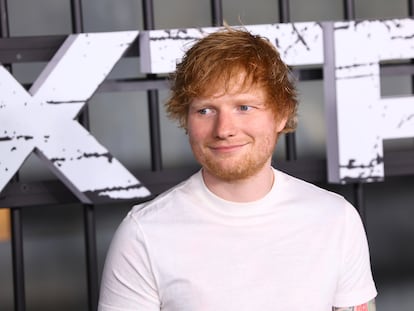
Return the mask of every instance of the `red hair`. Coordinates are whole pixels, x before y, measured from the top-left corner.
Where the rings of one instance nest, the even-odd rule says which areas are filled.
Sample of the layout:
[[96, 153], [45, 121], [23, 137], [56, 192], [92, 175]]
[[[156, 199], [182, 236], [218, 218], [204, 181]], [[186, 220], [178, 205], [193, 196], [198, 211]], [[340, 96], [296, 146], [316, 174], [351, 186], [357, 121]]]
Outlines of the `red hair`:
[[186, 127], [189, 104], [195, 97], [212, 95], [216, 89], [223, 87], [227, 89], [232, 78], [242, 73], [245, 78], [239, 88], [243, 89], [253, 86], [263, 87], [267, 98], [267, 103], [274, 113], [276, 120], [286, 118], [287, 122], [283, 132], [290, 132], [296, 129], [297, 97], [296, 90], [292, 81], [289, 68], [281, 59], [279, 54], [275, 47], [266, 39], [257, 35], [253, 35], [245, 30], [228, 27], [210, 34], [196, 42], [186, 53], [182, 61], [178, 64], [175, 72], [171, 76], [171, 89], [172, 93], [166, 104], [166, 109], [169, 117], [178, 121], [181, 127]]

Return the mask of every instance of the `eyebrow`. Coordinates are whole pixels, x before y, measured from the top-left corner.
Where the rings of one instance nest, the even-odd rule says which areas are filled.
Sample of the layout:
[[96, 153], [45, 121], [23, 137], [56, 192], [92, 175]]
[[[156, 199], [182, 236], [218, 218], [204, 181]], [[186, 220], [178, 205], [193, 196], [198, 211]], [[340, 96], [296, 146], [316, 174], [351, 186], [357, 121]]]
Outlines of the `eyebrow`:
[[[231, 99], [234, 101], [241, 101], [239, 102], [246, 101], [253, 101], [264, 102], [265, 100], [265, 96], [261, 96], [261, 98], [256, 95], [244, 93], [240, 93], [236, 95], [231, 94], [229, 95], [235, 96]], [[195, 100], [202, 102], [210, 102], [210, 101], [227, 94], [227, 93], [222, 94], [224, 95], [214, 96], [199, 96], [194, 98], [190, 101], [190, 105]]]

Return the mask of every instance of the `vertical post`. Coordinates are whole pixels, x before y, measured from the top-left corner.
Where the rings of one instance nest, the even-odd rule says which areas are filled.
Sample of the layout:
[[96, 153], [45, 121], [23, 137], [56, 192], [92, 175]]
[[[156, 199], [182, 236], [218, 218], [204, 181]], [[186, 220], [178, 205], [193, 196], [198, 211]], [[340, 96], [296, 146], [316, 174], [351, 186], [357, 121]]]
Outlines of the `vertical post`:
[[215, 26], [219, 26], [223, 25], [223, 17], [222, 0], [211, 0], [211, 5], [212, 21], [212, 25]]
[[[293, 131], [293, 133], [287, 133], [285, 136], [286, 158], [286, 160], [290, 161], [298, 159], [297, 158], [296, 139], [296, 135]], [[279, 21], [283, 23], [287, 23], [290, 22], [290, 15], [289, 0], [280, 0], [278, 1], [279, 7]]]
[[[26, 309], [25, 290], [24, 262], [23, 249], [22, 212], [20, 208], [12, 208], [10, 215], [12, 258], [13, 281], [14, 297], [14, 307], [15, 311], [23, 311]], [[3, 39], [10, 36], [9, 28], [8, 13], [7, 0], [0, 0], [0, 34]], [[4, 66], [11, 71], [11, 67], [9, 64]], [[14, 181], [18, 181], [18, 175], [15, 176]]]
[[410, 17], [414, 17], [414, 0], [408, 0], [408, 14]]
[[81, 33], [84, 29], [83, 21], [82, 6], [82, 0], [71, 0], [71, 12], [72, 28], [72, 32], [75, 33]]
[[12, 248], [13, 273], [14, 287], [14, 307], [15, 311], [23, 311], [26, 309], [25, 294], [24, 260], [23, 251], [23, 243], [22, 220], [22, 214], [20, 208], [13, 208], [11, 211], [11, 226]]
[[[83, 20], [82, 7], [82, 0], [71, 0], [70, 4], [71, 6], [71, 10], [72, 32], [74, 33], [82, 33], [84, 30]], [[78, 117], [79, 121], [85, 128], [89, 129], [89, 111], [87, 106], [85, 106], [82, 112]]]
[[[409, 17], [414, 18], [414, 0], [408, 0], [408, 15]], [[412, 75], [411, 78], [411, 93], [414, 94], [414, 75]], [[414, 64], [414, 59], [411, 59], [410, 62], [412, 64]]]
[[366, 216], [366, 211], [364, 203], [364, 192], [363, 183], [358, 182], [353, 184], [354, 204], [358, 211], [360, 215], [362, 221], [365, 226], [367, 221]]
[[[93, 311], [97, 310], [99, 291], [97, 263], [96, 228], [95, 223], [95, 210], [93, 205], [85, 204], [83, 207], [84, 235], [85, 244], [86, 260], [87, 285], [88, 303], [88, 310]], [[82, 8], [82, 0], [71, 0], [71, 9], [72, 31], [74, 33], [82, 33], [84, 30]], [[78, 118], [80, 123], [86, 128], [90, 129], [89, 112], [87, 105]]]
[[279, 15], [279, 21], [283, 23], [291, 21], [290, 20], [290, 11], [289, 0], [280, 0], [278, 1]]
[[343, 4], [344, 6], [344, 19], [347, 20], [355, 19], [355, 1], [353, 0], [344, 0]]
[[0, 0], [0, 26], [1, 36], [2, 38], [9, 37], [9, 30], [8, 15], [7, 0]]
[[[354, 204], [358, 211], [364, 224], [365, 226], [366, 224], [366, 213], [364, 203], [364, 194], [363, 183], [359, 182], [353, 185], [354, 199]], [[344, 19], [346, 20], [350, 20], [355, 19], [355, 1], [353, 0], [345, 0], [343, 1], [344, 9]]]
[[98, 287], [99, 289], [98, 281], [97, 262], [96, 239], [95, 214], [95, 210], [93, 205], [84, 204], [83, 208], [84, 214], [84, 223], [85, 245], [86, 253], [87, 275], [88, 308], [88, 310], [93, 311], [97, 311], [98, 299]]
[[[147, 90], [147, 95], [149, 116], [150, 136], [151, 158], [151, 165], [153, 171], [158, 171], [162, 170], [162, 160], [161, 137], [160, 124], [159, 101], [158, 90]], [[152, 30], [155, 28], [154, 17], [153, 0], [142, 0], [143, 10], [144, 30]], [[156, 75], [150, 74], [146, 77], [150, 79], [156, 78]]]
[[[412, 18], [414, 18], [414, 0], [408, 0], [408, 16]], [[412, 94], [414, 91], [414, 76], [412, 76], [411, 78], [411, 82]], [[412, 64], [414, 64], [414, 60], [412, 58], [410, 62]]]
[[[414, 18], [414, 0], [408, 0], [408, 16], [412, 18]], [[412, 76], [411, 79], [411, 84], [412, 94], [414, 91], [414, 76]], [[414, 65], [414, 61], [413, 59], [410, 61], [412, 65], [413, 63]]]

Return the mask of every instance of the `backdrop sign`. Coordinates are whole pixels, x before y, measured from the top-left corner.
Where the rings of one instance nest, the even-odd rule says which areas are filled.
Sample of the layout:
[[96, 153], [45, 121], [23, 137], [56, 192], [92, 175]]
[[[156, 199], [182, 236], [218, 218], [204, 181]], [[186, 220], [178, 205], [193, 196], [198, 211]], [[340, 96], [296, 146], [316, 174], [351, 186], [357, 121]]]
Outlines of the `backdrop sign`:
[[0, 66], [0, 191], [4, 188], [30, 154], [34, 151], [48, 166], [72, 191], [82, 203], [93, 203], [104, 197], [112, 199], [126, 199], [149, 196], [149, 191], [83, 127], [75, 120], [87, 102], [132, 42], [139, 35], [137, 31], [70, 35], [27, 92], [4, 67]]
[[[294, 66], [305, 65], [319, 65], [323, 63], [323, 31], [320, 23], [314, 22], [303, 22], [301, 23], [259, 25], [252, 25], [243, 27], [251, 32], [268, 38], [278, 49], [284, 61], [290, 65]], [[146, 73], [168, 73], [174, 71], [177, 63], [183, 56], [184, 52], [198, 39], [220, 28], [208, 27], [206, 28], [180, 29], [162, 30], [142, 31], [140, 34], [140, 40], [141, 70]]]
[[403, 20], [370, 21], [324, 24], [325, 48], [324, 84], [328, 134], [327, 152], [329, 181], [333, 182], [376, 181], [384, 180], [383, 148], [383, 139], [390, 139], [414, 137], [414, 96], [381, 98], [380, 81], [380, 61], [407, 59], [414, 58], [414, 20], [410, 19]]
[[[278, 49], [283, 60], [290, 66], [319, 65], [324, 67], [324, 84], [327, 137], [328, 180], [333, 183], [362, 182], [378, 181], [384, 179], [383, 152], [383, 139], [414, 137], [414, 97], [404, 97], [381, 98], [380, 85], [380, 61], [397, 60], [414, 58], [414, 19], [386, 20], [338, 22], [277, 24], [248, 26], [243, 27], [254, 33], [267, 37]], [[141, 60], [141, 69], [148, 73], [167, 73], [173, 71], [177, 62], [182, 58], [185, 50], [192, 46], [195, 40], [218, 28], [201, 28], [197, 29], [156, 30], [140, 33]]]
[[[285, 62], [291, 66], [317, 65], [324, 67], [324, 84], [327, 138], [328, 181], [337, 183], [378, 181], [384, 179], [383, 154], [383, 139], [414, 137], [414, 100], [413, 96], [403, 97], [381, 98], [379, 65], [381, 61], [414, 58], [414, 19], [399, 19], [399, 20], [334, 22], [317, 23], [313, 22], [245, 26], [249, 31], [266, 37], [276, 46]], [[101, 198], [120, 199], [144, 198], [150, 195], [149, 191], [83, 127], [76, 121], [76, 117], [119, 59], [138, 35], [138, 31], [70, 35], [29, 90], [25, 90], [4, 67], [0, 66], [0, 191], [4, 188], [30, 154], [34, 151], [83, 203], [95, 203]], [[140, 32], [140, 42], [141, 68], [144, 73], [171, 73], [184, 53], [196, 40], [218, 29], [213, 27], [209, 28], [158, 30]]]

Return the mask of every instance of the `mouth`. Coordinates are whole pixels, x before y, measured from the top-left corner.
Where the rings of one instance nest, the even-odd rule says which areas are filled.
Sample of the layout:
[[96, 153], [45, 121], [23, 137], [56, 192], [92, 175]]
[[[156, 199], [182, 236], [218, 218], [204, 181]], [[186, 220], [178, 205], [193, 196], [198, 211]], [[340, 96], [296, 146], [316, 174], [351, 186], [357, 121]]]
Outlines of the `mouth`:
[[212, 146], [208, 147], [214, 152], [219, 153], [231, 153], [237, 151], [241, 149], [245, 146], [247, 145], [247, 143], [243, 143], [243, 144], [222, 145]]

